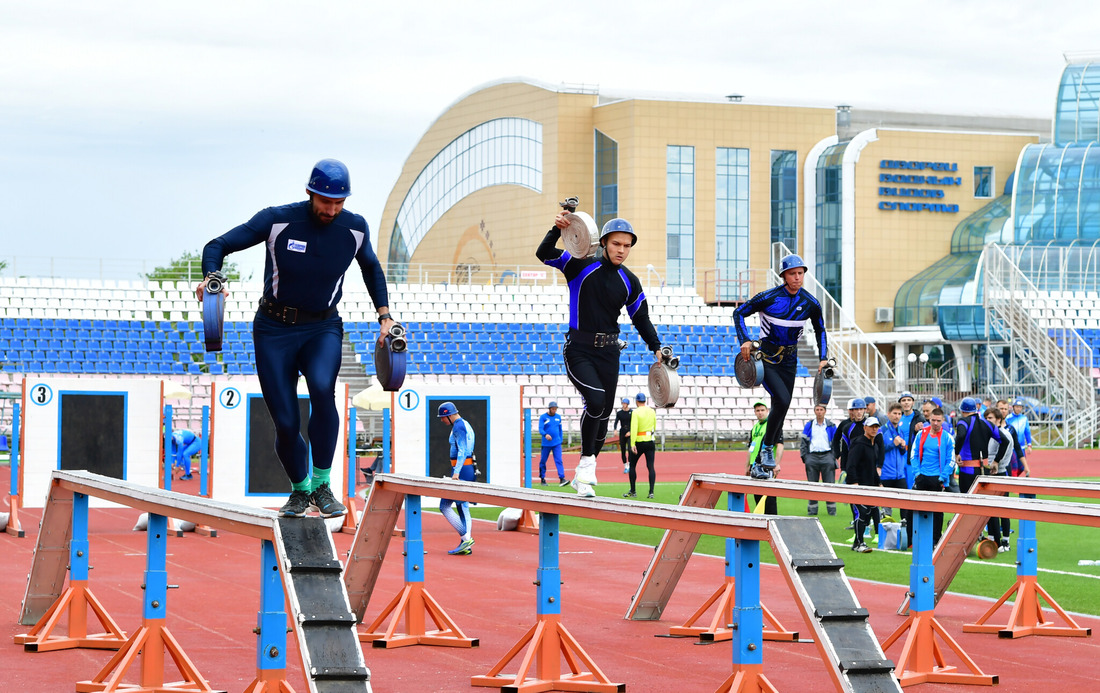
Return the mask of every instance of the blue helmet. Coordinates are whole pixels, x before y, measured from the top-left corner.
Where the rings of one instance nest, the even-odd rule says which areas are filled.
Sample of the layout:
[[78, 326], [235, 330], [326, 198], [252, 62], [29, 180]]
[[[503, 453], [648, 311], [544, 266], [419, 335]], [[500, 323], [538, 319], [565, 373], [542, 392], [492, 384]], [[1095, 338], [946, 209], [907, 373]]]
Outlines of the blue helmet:
[[907, 391], [903, 391], [899, 396], [898, 399], [899, 403], [902, 399], [908, 398], [912, 400], [914, 398], [911, 392]]
[[548, 406], [548, 409], [553, 408], [557, 408], [558, 406], [557, 402], [555, 401], [550, 401], [547, 406]]
[[624, 219], [620, 218], [614, 218], [605, 223], [601, 231], [599, 241], [601, 246], [605, 245], [605, 240], [611, 233], [620, 232], [629, 233], [632, 237], [631, 247], [636, 244], [638, 238], [630, 223]]
[[333, 159], [322, 159], [315, 164], [306, 187], [309, 191], [325, 197], [337, 199], [345, 198], [351, 195], [350, 176], [347, 167], [340, 161]]
[[457, 415], [458, 411], [454, 403], [448, 401], [441, 404], [438, 408], [437, 414], [439, 418], [450, 416]]
[[849, 400], [848, 407], [849, 410], [854, 409], [866, 409], [866, 403], [864, 399], [860, 398], [856, 398]]
[[976, 413], [978, 410], [978, 402], [975, 398], [967, 397], [960, 402], [960, 411], [963, 413]]
[[781, 259], [780, 264], [780, 269], [779, 273], [780, 277], [788, 270], [800, 267], [808, 272], [808, 267], [800, 256], [796, 254], [789, 254]]
[[637, 402], [645, 402], [647, 399], [645, 394], [640, 392], [636, 395], [636, 398], [635, 398]]
[[629, 404], [630, 400], [629, 399], [625, 397], [621, 399], [621, 403], [624, 404]]

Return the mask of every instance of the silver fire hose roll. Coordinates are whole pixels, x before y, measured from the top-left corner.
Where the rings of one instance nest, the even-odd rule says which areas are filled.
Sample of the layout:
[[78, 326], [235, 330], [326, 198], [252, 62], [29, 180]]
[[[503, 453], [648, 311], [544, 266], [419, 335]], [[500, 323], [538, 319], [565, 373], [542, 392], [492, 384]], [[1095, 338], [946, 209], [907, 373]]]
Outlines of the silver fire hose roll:
[[564, 247], [574, 258], [586, 258], [594, 255], [599, 244], [599, 230], [593, 218], [585, 212], [566, 212], [564, 216], [569, 221], [569, 225], [560, 232]]
[[661, 361], [655, 363], [649, 368], [648, 387], [654, 406], [658, 408], [673, 408], [678, 400], [680, 385], [680, 379], [677, 371], [680, 362], [679, 357], [674, 355], [672, 348], [666, 346], [661, 349]]

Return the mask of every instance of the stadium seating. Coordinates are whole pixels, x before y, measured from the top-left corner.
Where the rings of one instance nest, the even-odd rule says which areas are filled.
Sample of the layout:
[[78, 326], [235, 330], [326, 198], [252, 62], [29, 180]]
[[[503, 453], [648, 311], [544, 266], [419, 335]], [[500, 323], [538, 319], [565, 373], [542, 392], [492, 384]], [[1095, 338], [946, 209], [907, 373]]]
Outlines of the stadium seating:
[[[207, 402], [211, 378], [255, 378], [251, 325], [260, 284], [236, 284], [227, 302], [223, 351], [205, 353], [200, 306], [186, 282], [100, 281], [81, 279], [1, 279], [0, 284], [0, 390], [13, 390], [26, 374], [40, 374], [91, 377], [158, 377], [180, 380], [194, 392], [192, 403], [183, 405], [182, 415], [197, 418], [197, 409]], [[447, 380], [467, 383], [516, 382], [524, 384], [527, 403], [538, 410], [556, 399], [566, 419], [580, 415], [582, 403], [564, 374], [561, 352], [569, 314], [566, 286], [405, 284], [391, 287], [390, 306], [409, 329], [409, 377], [432, 381]], [[751, 403], [765, 392], [741, 390], [733, 376], [733, 358], [739, 347], [728, 307], [709, 306], [692, 288], [669, 287], [647, 290], [651, 317], [663, 339], [681, 355], [681, 397], [676, 409], [663, 414], [666, 431], [744, 435], [752, 423]], [[350, 282], [341, 305], [347, 339], [366, 373], [373, 373], [372, 351], [378, 328], [373, 304], [360, 282]], [[647, 369], [654, 360], [623, 313], [621, 328], [625, 340], [619, 396], [646, 390]], [[796, 394], [787, 422], [792, 431], [812, 415], [810, 374], [800, 367]], [[836, 408], [829, 416], [843, 417]]]

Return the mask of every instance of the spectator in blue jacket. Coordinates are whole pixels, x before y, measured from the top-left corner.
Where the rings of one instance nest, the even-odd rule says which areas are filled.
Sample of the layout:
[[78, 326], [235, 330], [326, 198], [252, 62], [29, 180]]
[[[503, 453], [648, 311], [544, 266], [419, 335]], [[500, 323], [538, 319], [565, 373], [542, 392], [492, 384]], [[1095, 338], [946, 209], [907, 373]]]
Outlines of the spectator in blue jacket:
[[548, 411], [540, 416], [539, 425], [541, 448], [541, 456], [539, 469], [541, 485], [546, 486], [546, 465], [549, 454], [553, 452], [555, 465], [557, 470], [559, 486], [564, 486], [568, 484], [565, 475], [562, 458], [562, 429], [561, 416], [557, 412], [557, 404], [555, 400], [548, 403]]
[[[885, 450], [884, 459], [880, 480], [882, 487], [904, 489], [908, 488], [907, 477], [908, 456], [907, 451], [908, 430], [903, 433], [902, 424], [903, 413], [901, 403], [891, 404], [887, 413], [886, 421], [881, 430]], [[892, 508], [884, 508], [884, 516], [892, 516]], [[901, 514], [908, 524], [908, 512], [902, 509]]]
[[1034, 441], [1031, 433], [1027, 416], [1024, 414], [1025, 404], [1025, 400], [1018, 398], [1012, 402], [1012, 414], [1006, 416], [1005, 422], [1010, 426], [1015, 429], [1020, 447], [1023, 448], [1025, 456], [1030, 454]]
[[[945, 415], [942, 408], [935, 407], [930, 413], [928, 426], [919, 431], [914, 440], [910, 452], [910, 458], [916, 469], [917, 473], [914, 484], [914, 490], [942, 492], [948, 488], [955, 472], [954, 453], [954, 438], [951, 432], [943, 428]], [[936, 512], [933, 516], [933, 545], [938, 544], [942, 535], [943, 512]], [[907, 527], [909, 546], [913, 546], [913, 522], [908, 522]]]
[[[832, 444], [836, 431], [836, 425], [825, 417], [826, 408], [821, 403], [814, 407], [815, 419], [806, 423], [800, 437], [800, 456], [805, 466], [807, 481], [834, 484], [837, 461], [832, 452]], [[807, 515], [814, 516], [818, 515], [818, 500], [810, 499], [807, 505]], [[836, 502], [826, 502], [828, 516], [836, 515]]]

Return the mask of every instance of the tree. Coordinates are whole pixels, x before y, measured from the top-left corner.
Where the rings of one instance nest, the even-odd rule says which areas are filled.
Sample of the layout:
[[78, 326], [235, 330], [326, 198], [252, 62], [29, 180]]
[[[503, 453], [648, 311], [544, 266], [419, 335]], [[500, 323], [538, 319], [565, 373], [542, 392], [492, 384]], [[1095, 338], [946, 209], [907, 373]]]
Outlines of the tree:
[[[189, 282], [197, 283], [203, 279], [201, 264], [201, 254], [189, 251], [171, 261], [167, 266], [157, 267], [151, 272], [143, 275], [147, 280], [156, 281], [171, 280], [175, 281], [182, 280]], [[222, 270], [228, 280], [235, 282], [241, 279], [240, 272], [236, 264], [231, 262], [226, 262], [223, 266]]]

